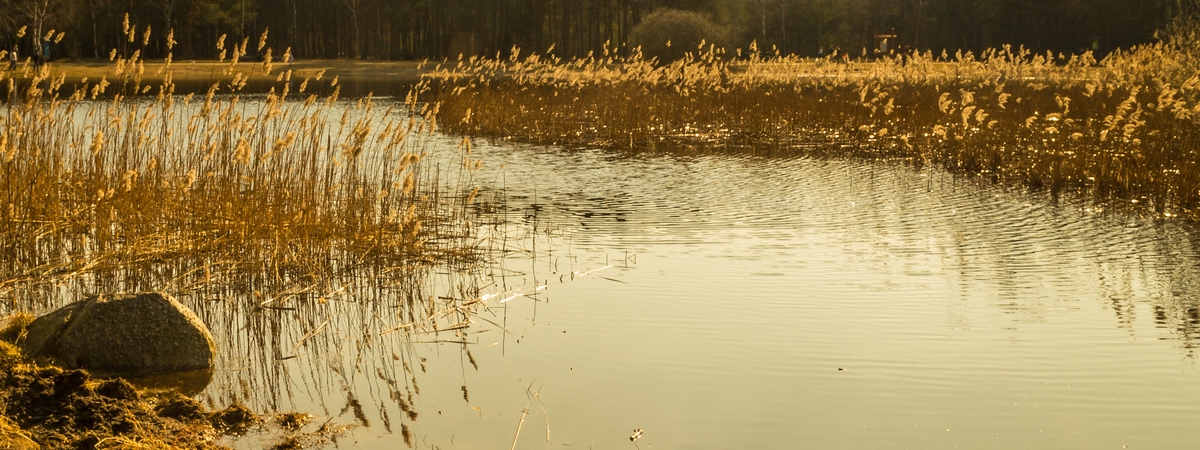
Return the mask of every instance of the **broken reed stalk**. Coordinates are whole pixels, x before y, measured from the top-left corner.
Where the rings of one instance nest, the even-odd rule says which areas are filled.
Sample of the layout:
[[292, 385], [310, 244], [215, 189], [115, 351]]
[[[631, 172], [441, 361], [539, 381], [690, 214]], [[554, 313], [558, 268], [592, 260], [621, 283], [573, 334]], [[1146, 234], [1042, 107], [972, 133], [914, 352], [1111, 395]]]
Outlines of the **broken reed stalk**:
[[752, 46], [749, 52], [728, 52], [708, 46], [670, 65], [644, 60], [636, 50], [627, 58], [606, 49], [605, 55], [564, 61], [551, 55], [513, 53], [509, 59], [470, 58], [435, 70], [423, 81], [423, 98], [440, 103], [442, 125], [452, 132], [555, 145], [642, 149], [679, 148], [718, 149], [732, 147], [795, 149], [835, 156], [852, 155], [906, 160], [919, 167], [929, 164], [1060, 193], [1072, 189], [1101, 201], [1117, 200], [1146, 204], [1164, 216], [1200, 217], [1200, 77], [1197, 64], [1176, 47], [1162, 43], [1115, 52], [1099, 63], [1088, 53], [1077, 55], [1036, 54], [1022, 48], [1003, 47], [982, 53], [922, 54], [846, 64], [789, 56], [763, 56]]
[[518, 440], [525, 418], [529, 412], [529, 407], [531, 406], [532, 400], [531, 400], [522, 411], [522, 414], [519, 420], [518, 426], [516, 432], [514, 436], [514, 440], [511, 446], [510, 445], [510, 450], [514, 450]]

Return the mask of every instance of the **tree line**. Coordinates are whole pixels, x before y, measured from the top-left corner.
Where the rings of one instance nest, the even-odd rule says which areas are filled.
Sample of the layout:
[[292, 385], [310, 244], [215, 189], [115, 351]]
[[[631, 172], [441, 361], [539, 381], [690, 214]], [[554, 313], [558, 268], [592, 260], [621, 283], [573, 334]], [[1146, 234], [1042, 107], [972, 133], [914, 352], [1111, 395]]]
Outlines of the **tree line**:
[[622, 48], [642, 18], [664, 7], [699, 12], [723, 31], [718, 41], [730, 47], [744, 47], [753, 40], [763, 49], [810, 56], [834, 47], [855, 50], [875, 47], [878, 35], [895, 35], [890, 44], [935, 51], [980, 50], [1006, 44], [1021, 45], [1039, 51], [1071, 52], [1096, 47], [1101, 52], [1151, 41], [1172, 19], [1194, 11], [1199, 0], [0, 0], [0, 33], [6, 36], [5, 49], [19, 44], [23, 55], [36, 55], [45, 49], [55, 57], [107, 58], [112, 49], [123, 51], [142, 41], [148, 28], [151, 33], [143, 57], [164, 57], [168, 50], [167, 31], [173, 31], [175, 59], [206, 59], [218, 57], [217, 41], [223, 36], [235, 44], [249, 39], [251, 53], [263, 32], [278, 56], [288, 47], [297, 58], [408, 59], [454, 57], [460, 55], [507, 53], [513, 46], [542, 53], [553, 45], [555, 55], [578, 56], [608, 46]]

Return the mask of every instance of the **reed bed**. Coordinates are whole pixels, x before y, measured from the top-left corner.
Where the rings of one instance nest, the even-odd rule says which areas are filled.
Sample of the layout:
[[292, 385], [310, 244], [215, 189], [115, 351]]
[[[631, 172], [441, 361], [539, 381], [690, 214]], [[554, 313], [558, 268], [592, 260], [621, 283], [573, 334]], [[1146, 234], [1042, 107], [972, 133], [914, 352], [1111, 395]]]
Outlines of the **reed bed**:
[[[218, 339], [217, 371], [200, 399], [213, 408], [246, 404], [261, 412], [295, 407], [302, 397], [353, 414], [353, 421], [365, 426], [378, 422], [413, 446], [412, 426], [420, 408], [418, 379], [426, 370], [420, 344], [456, 347], [473, 367], [477, 367], [466, 341], [477, 314], [488, 309], [487, 261], [512, 251], [493, 242], [506, 233], [494, 213], [504, 193], [479, 190], [473, 176], [482, 163], [474, 158], [468, 138], [455, 145], [438, 133], [438, 107], [415, 99], [338, 98], [342, 87], [336, 74], [295, 72], [273, 66], [265, 34], [258, 44], [262, 63], [238, 62], [252, 42], [217, 44], [224, 53], [218, 82], [199, 92], [186, 92], [173, 82], [170, 56], [149, 72], [137, 49], [112, 54], [113, 66], [99, 79], [71, 79], [50, 64], [0, 73], [0, 94], [6, 98], [0, 118], [0, 318], [10, 312], [38, 313], [93, 293], [152, 290], [171, 293], [195, 311]], [[150, 32], [125, 23], [130, 43], [150, 44]], [[57, 430], [76, 442], [95, 430]], [[0, 413], [0, 420], [33, 426]], [[325, 387], [342, 386], [333, 399]]]
[[708, 45], [671, 64], [643, 59], [637, 51], [625, 58], [610, 49], [583, 59], [563, 60], [550, 55], [523, 55], [515, 48], [506, 59], [470, 58], [436, 67], [421, 86], [422, 98], [439, 103], [442, 123], [452, 132], [548, 144], [643, 149], [670, 147], [739, 147], [796, 148], [828, 155], [851, 155], [903, 159], [920, 167], [928, 164], [1058, 192], [1076, 190], [1102, 201], [1116, 200], [1146, 204], [1165, 216], [1196, 215], [1200, 200], [1200, 171], [1196, 170], [1200, 79], [1194, 62], [1175, 46], [1161, 43], [1112, 54], [1098, 63], [1091, 54], [1073, 55], [1036, 54], [1021, 48], [1004, 47], [981, 54], [923, 54], [844, 64], [829, 60], [763, 54], [755, 50], [727, 52]]
[[[130, 55], [112, 54], [115, 79], [85, 80], [71, 84], [50, 65], [22, 67], [24, 78], [0, 73], [0, 86], [8, 86], [0, 130], [0, 310], [38, 310], [93, 292], [163, 290], [180, 296], [202, 291], [208, 299], [226, 294], [252, 296], [265, 304], [277, 298], [334, 291], [351, 280], [403, 278], [433, 266], [470, 265], [482, 256], [471, 219], [470, 155], [464, 155], [463, 169], [451, 170], [427, 163], [437, 122], [433, 110], [411, 103], [379, 102], [369, 96], [352, 101], [338, 100], [338, 77], [320, 73], [302, 80], [272, 66], [269, 47], [262, 63], [238, 63], [250, 43], [243, 41], [226, 49], [222, 40], [223, 78], [204, 93], [176, 93], [167, 56], [160, 84], [143, 84], [145, 63], [134, 49]], [[246, 94], [242, 90], [250, 79], [274, 83], [266, 94]], [[131, 42], [150, 43], [150, 31], [124, 24]], [[333, 91], [328, 97], [309, 94], [319, 86]], [[267, 39], [258, 42], [261, 54]]]

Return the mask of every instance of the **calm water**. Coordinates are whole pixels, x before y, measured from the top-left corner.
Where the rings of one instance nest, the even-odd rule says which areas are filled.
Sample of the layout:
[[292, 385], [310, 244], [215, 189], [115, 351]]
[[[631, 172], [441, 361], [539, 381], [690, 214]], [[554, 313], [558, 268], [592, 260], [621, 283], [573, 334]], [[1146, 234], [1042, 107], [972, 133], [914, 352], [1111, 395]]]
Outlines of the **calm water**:
[[[516, 436], [516, 448], [677, 449], [779, 448], [864, 449], [1014, 449], [1195, 449], [1200, 412], [1200, 375], [1194, 350], [1200, 333], [1200, 231], [1188, 224], [1092, 210], [1087, 203], [1053, 202], [1043, 196], [881, 163], [728, 155], [632, 155], [478, 142], [475, 154], [486, 162], [478, 183], [507, 192], [506, 225], [483, 229], [510, 249], [496, 266], [481, 274], [429, 273], [422, 295], [438, 296], [475, 282], [492, 296], [469, 329], [420, 334], [386, 333], [390, 307], [359, 300], [353, 291], [322, 305], [281, 312], [262, 333], [223, 344], [232, 350], [203, 398], [218, 406], [238, 397], [255, 408], [313, 411], [321, 422], [359, 424], [338, 441], [358, 449], [403, 447], [407, 430], [414, 448], [510, 448]], [[313, 329], [322, 348], [276, 362]], [[234, 443], [248, 448], [261, 444], [261, 435]], [[213, 327], [237, 331], [237, 319]], [[628, 439], [635, 428], [645, 432], [635, 444]]]

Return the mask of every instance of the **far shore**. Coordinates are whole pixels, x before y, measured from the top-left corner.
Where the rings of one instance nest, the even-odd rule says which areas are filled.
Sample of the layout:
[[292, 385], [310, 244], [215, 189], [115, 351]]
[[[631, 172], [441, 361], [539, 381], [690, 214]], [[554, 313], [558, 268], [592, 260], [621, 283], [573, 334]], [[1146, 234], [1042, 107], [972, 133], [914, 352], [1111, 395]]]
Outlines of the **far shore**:
[[[279, 79], [290, 71], [291, 91], [294, 95], [303, 81], [309, 79], [307, 92], [325, 94], [332, 92], [332, 84], [335, 77], [343, 95], [364, 95], [368, 94], [402, 96], [407, 93], [408, 87], [420, 81], [422, 74], [432, 71], [437, 65], [433, 60], [422, 67], [420, 61], [303, 60], [291, 63], [273, 62], [269, 74], [264, 74], [264, 64], [260, 61], [241, 61], [235, 65], [230, 61], [202, 60], [175, 60], [168, 66], [177, 94], [205, 93], [211, 85], [221, 83], [220, 92], [230, 93], [229, 84], [239, 74], [250, 78], [242, 92], [261, 93], [282, 86]], [[123, 74], [117, 72], [117, 64], [111, 61], [83, 60], [61, 60], [48, 63], [52, 78], [65, 76], [64, 89], [68, 94], [73, 91], [72, 86], [93, 86], [103, 78], [112, 84], [118, 84], [124, 79], [131, 82], [133, 78], [127, 70]], [[151, 86], [151, 92], [157, 92], [157, 86], [161, 85], [167, 72], [165, 60], [157, 59], [144, 61], [140, 86]], [[31, 79], [35, 74], [32, 63], [27, 59], [20, 62], [14, 70], [0, 70], [4, 76], [13, 78], [19, 83]]]
[[[426, 62], [410, 60], [390, 61], [335, 59], [298, 60], [292, 63], [273, 61], [268, 74], [262, 61], [240, 61], [235, 65], [229, 60], [175, 60], [168, 66], [175, 95], [203, 94], [216, 84], [219, 95], [233, 93], [232, 82], [236, 79], [245, 82], [236, 91], [243, 94], [265, 94], [274, 89], [277, 93], [282, 91], [284, 78], [289, 78], [289, 95], [295, 99], [306, 79], [304, 94], [329, 95], [338, 92], [341, 97], [356, 97], [370, 94], [377, 97], [404, 97], [422, 77], [439, 69], [453, 69], [457, 60], [430, 60]], [[69, 95], [79, 88], [91, 89], [103, 78], [110, 84], [103, 95], [132, 94], [135, 88], [141, 93], [157, 94], [168, 72], [166, 62], [161, 59], [138, 61], [142, 66], [141, 82], [136, 82], [128, 68], [122, 73], [118, 73], [116, 63], [108, 60], [65, 59], [49, 62], [51, 79], [65, 78], [60, 92]], [[11, 77], [20, 86], [37, 75], [31, 60], [26, 57], [12, 70], [7, 70], [7, 62], [0, 62], [0, 79]], [[876, 62], [857, 60], [843, 66], [847, 75], [866, 75]], [[803, 67], [795, 76], [806, 77], [807, 70], [834, 63], [817, 59], [805, 59], [798, 65], [790, 62], [791, 70]], [[956, 64], [948, 62], [926, 62], [930, 70], [953, 70]], [[745, 68], [734, 66], [730, 70], [736, 73]], [[773, 64], [769, 61], [757, 63], [764, 67]]]

